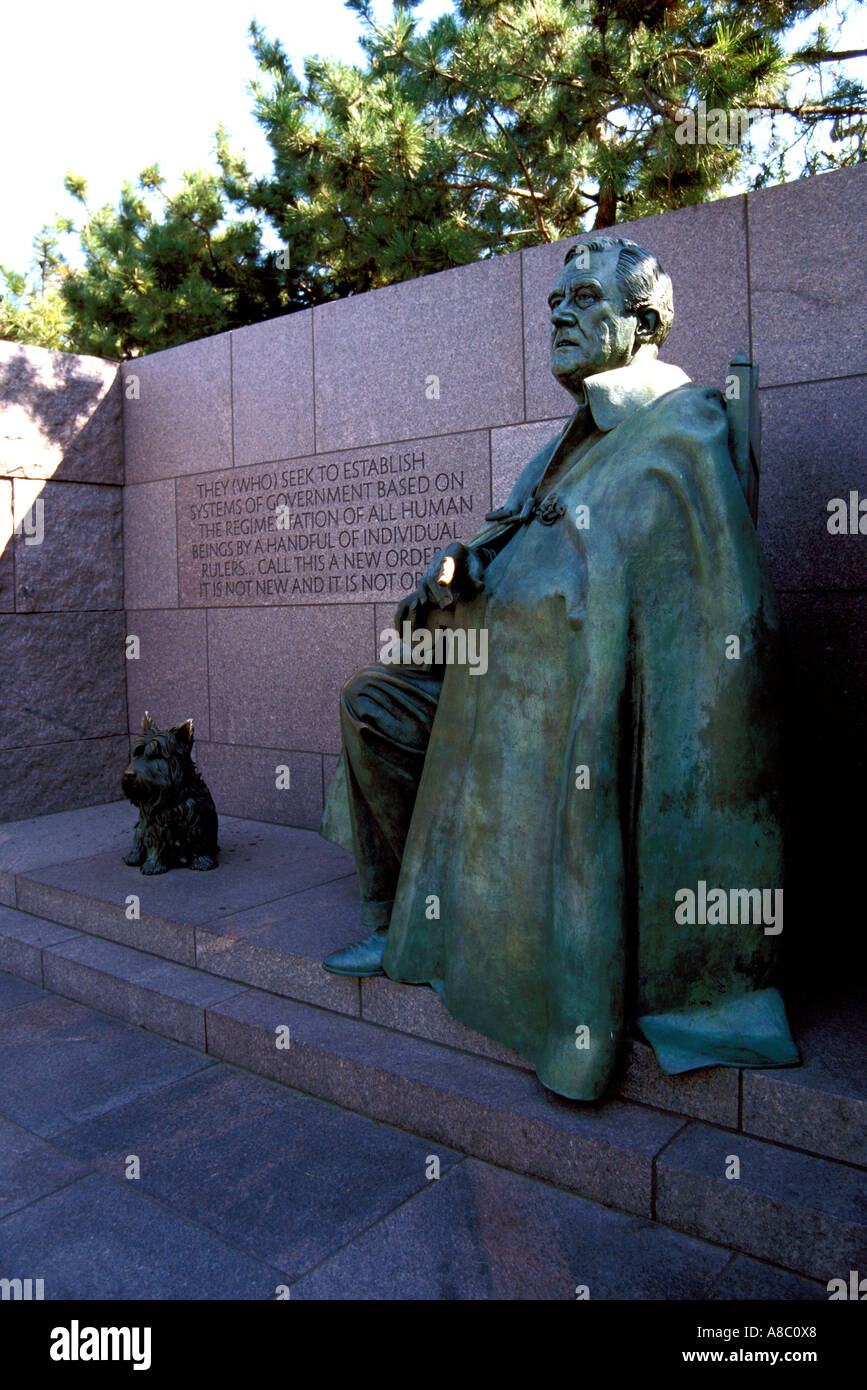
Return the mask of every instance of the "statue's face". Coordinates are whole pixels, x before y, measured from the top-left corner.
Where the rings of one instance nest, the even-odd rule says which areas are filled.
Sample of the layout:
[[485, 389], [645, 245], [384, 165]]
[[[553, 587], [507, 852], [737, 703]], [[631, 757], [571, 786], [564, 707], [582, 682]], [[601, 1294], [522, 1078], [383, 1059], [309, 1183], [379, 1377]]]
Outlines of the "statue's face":
[[552, 329], [551, 342], [551, 368], [556, 378], [574, 394], [581, 395], [584, 377], [629, 364], [640, 344], [636, 339], [637, 317], [625, 311], [616, 275], [619, 251], [615, 249], [586, 254], [587, 268], [583, 268], [573, 260], [563, 267], [549, 297]]

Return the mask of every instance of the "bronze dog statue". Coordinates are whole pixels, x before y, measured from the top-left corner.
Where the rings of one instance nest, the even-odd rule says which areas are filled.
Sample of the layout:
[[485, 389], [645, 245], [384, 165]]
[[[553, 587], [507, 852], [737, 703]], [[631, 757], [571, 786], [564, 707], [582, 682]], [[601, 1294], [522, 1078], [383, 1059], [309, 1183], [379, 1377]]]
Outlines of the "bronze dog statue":
[[160, 731], [145, 712], [140, 733], [133, 745], [130, 762], [121, 779], [122, 792], [139, 811], [132, 848], [123, 861], [149, 875], [162, 874], [175, 866], [207, 871], [216, 867], [219, 852], [217, 812], [212, 798], [192, 759], [193, 721], [189, 719], [176, 727]]

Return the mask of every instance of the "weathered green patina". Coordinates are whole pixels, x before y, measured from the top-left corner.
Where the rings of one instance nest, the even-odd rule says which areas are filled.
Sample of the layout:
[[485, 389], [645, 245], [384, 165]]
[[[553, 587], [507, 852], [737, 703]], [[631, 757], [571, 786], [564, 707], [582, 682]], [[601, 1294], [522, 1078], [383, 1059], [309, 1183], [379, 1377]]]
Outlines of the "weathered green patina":
[[[509, 500], [466, 547], [451, 547], [457, 570], [450, 587], [438, 585], [433, 567], [398, 616], [420, 622], [433, 603], [450, 609], [453, 628], [487, 630], [488, 667], [483, 676], [458, 663], [419, 676], [413, 667], [380, 668], [384, 679], [407, 677], [380, 705], [377, 667], [346, 690], [343, 703], [344, 755], [323, 817], [322, 834], [355, 848], [370, 927], [389, 928], [373, 942], [391, 979], [433, 984], [456, 1019], [532, 1059], [543, 1084], [567, 1097], [594, 1101], [604, 1092], [627, 1028], [635, 1024], [654, 1047], [662, 1070], [675, 1072], [710, 1064], [774, 1066], [798, 1061], [774, 978], [782, 911], [755, 918], [756, 899], [732, 891], [782, 888], [777, 608], [758, 542], [729, 454], [726, 410], [719, 391], [693, 386], [680, 370], [656, 360], [671, 312], [664, 290], [630, 304], [615, 248], [590, 251], [566, 264], [552, 295], [552, 366], [577, 399], [577, 410], [564, 431], [528, 463]], [[685, 889], [700, 903], [690, 922]], [[411, 693], [425, 680], [423, 709]], [[373, 825], [385, 827], [379, 850]], [[378, 853], [381, 877], [369, 875]]]

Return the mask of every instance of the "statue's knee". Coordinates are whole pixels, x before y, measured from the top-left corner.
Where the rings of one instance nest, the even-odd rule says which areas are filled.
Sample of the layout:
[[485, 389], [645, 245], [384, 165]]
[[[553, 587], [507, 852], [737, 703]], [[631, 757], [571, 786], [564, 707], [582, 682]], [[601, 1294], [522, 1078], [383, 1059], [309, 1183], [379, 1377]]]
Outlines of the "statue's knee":
[[345, 717], [357, 722], [362, 709], [369, 707], [371, 696], [375, 695], [377, 683], [375, 668], [362, 668], [346, 680], [341, 688], [340, 699], [341, 720]]

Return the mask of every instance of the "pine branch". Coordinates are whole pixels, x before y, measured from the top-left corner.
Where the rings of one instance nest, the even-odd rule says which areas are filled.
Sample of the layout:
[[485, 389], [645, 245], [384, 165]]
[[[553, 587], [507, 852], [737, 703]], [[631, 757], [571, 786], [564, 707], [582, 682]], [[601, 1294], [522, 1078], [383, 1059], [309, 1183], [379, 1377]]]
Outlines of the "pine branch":
[[867, 56], [867, 49], [842, 50], [835, 52], [829, 52], [823, 49], [812, 48], [800, 50], [790, 55], [791, 62], [802, 62], [809, 65], [819, 63], [844, 61]]
[[[445, 70], [438, 68], [433, 53], [430, 48], [430, 66], [427, 71], [448, 83], [454, 83], [475, 95], [489, 116], [511, 147], [529, 188], [533, 190], [533, 179], [514, 139], [498, 118], [488, 102], [479, 90], [471, 84]], [[544, 225], [534, 190], [532, 196], [538, 230], [544, 241], [549, 243], [552, 239]], [[426, 70], [405, 52], [399, 56], [418, 72], [422, 73]]]

